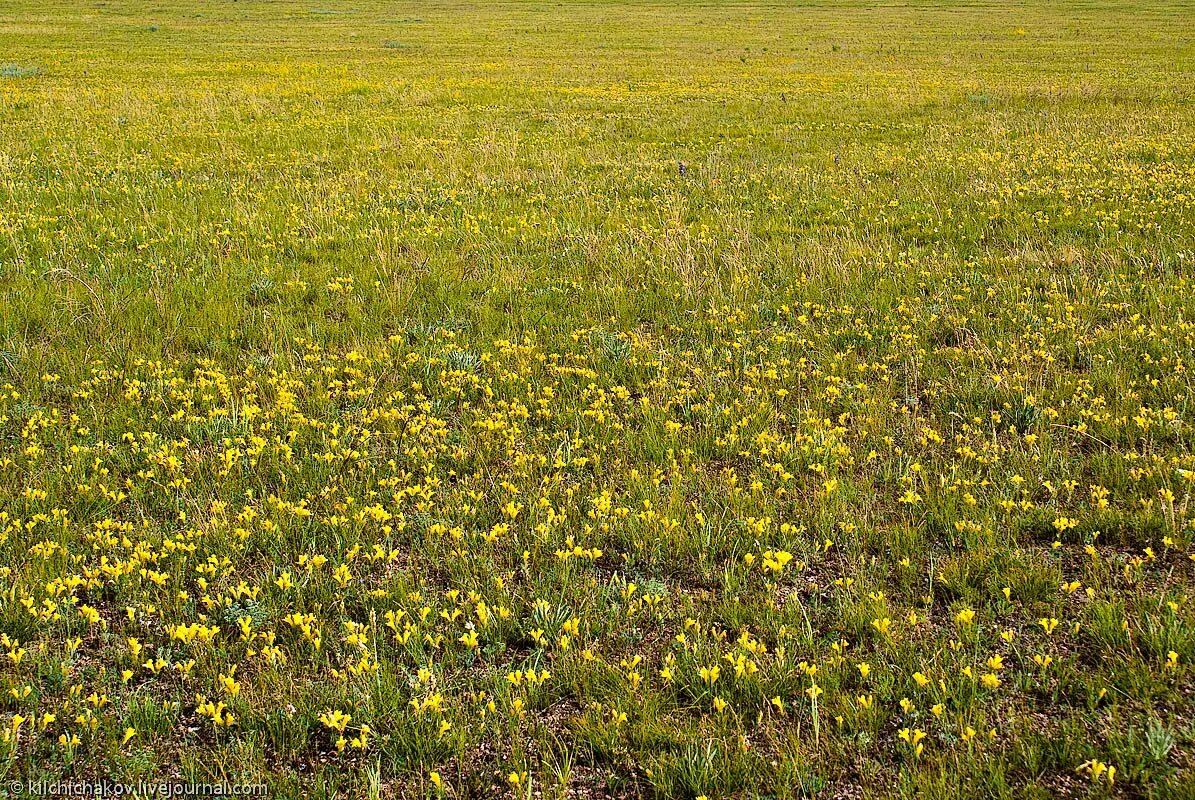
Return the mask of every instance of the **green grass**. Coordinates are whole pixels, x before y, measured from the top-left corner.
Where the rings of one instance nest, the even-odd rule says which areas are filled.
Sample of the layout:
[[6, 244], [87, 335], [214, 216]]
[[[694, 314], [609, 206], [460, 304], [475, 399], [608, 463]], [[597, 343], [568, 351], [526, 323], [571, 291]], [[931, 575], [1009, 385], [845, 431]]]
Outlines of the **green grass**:
[[1185, 797], [1195, 796], [1195, 524], [1191, 366], [1195, 361], [1195, 5], [1174, 3], [1067, 2], [898, 4], [167, 2], [16, 0], [0, 8], [0, 638], [0, 782], [71, 777], [267, 784], [274, 796], [434, 798]]

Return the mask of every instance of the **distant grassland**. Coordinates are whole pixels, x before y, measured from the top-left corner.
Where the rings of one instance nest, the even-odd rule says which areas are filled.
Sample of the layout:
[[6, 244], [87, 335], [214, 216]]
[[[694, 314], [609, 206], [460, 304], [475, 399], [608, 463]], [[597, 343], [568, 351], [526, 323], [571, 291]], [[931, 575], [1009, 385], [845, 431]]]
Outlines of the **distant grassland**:
[[0, 11], [0, 783], [70, 777], [268, 784], [274, 796], [434, 798], [1195, 797], [1195, 394], [1195, 4], [1099, 2], [885, 4], [216, 2], [10, 0]]

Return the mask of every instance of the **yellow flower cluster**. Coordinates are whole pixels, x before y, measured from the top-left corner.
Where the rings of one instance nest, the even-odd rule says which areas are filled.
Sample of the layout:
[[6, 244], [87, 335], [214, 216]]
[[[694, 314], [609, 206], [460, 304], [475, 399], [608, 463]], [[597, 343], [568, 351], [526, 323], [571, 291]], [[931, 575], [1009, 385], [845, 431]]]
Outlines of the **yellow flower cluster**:
[[706, 4], [435, 4], [413, 16], [389, 3], [90, 4], [13, 0], [1, 14], [0, 237], [0, 772], [11, 778], [98, 776], [263, 782], [279, 797], [903, 797], [1192, 796], [1195, 588], [1195, 152], [1184, 0], [1140, 13], [1068, 1], [940, 8]]

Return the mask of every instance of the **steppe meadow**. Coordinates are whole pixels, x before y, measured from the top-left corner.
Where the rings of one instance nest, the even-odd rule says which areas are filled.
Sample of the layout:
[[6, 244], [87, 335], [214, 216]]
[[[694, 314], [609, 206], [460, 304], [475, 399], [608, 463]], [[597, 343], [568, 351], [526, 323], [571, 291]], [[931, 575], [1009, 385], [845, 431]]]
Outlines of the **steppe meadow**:
[[1195, 2], [1100, 0], [797, 2], [265, 0], [6, 0], [0, 4], [0, 798], [44, 794], [53, 781], [181, 782], [278, 797], [431, 799], [1195, 798]]

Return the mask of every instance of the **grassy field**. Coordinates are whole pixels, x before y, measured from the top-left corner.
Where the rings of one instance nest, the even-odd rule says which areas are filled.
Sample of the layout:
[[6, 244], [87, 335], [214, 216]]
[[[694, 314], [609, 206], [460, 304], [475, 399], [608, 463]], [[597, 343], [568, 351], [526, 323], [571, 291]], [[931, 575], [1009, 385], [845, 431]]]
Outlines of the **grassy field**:
[[0, 11], [0, 797], [14, 781], [69, 777], [266, 784], [275, 797], [357, 798], [1195, 798], [1195, 4], [1188, 2], [694, 3], [11, 0]]

